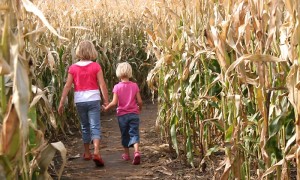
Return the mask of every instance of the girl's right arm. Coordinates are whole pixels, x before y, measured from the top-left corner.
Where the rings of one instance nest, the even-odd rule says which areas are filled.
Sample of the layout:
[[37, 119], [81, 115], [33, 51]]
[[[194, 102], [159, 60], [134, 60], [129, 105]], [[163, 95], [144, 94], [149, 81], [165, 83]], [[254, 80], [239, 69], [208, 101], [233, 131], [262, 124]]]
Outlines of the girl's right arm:
[[67, 80], [62, 93], [61, 99], [59, 104], [58, 113], [61, 115], [63, 111], [64, 105], [65, 100], [68, 94], [68, 93], [72, 87], [73, 79], [72, 75], [69, 73], [68, 72]]
[[113, 93], [113, 99], [107, 106], [103, 106], [104, 110], [106, 111], [113, 107], [117, 105], [118, 101], [118, 97], [116, 93]]

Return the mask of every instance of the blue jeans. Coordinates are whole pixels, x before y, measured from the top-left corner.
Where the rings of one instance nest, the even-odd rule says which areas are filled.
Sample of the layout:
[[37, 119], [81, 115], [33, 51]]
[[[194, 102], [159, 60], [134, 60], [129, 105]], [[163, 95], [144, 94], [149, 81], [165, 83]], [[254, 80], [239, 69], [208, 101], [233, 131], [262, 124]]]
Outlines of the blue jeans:
[[139, 116], [136, 114], [124, 114], [126, 115], [118, 116], [118, 121], [121, 133], [122, 143], [123, 147], [127, 148], [132, 147], [135, 143], [139, 143], [140, 138], [139, 135]]
[[81, 123], [82, 137], [84, 143], [89, 143], [94, 139], [100, 139], [101, 131], [100, 124], [101, 126], [100, 119], [100, 100], [96, 100], [98, 101], [94, 101], [82, 102], [76, 103], [77, 112], [78, 112]]

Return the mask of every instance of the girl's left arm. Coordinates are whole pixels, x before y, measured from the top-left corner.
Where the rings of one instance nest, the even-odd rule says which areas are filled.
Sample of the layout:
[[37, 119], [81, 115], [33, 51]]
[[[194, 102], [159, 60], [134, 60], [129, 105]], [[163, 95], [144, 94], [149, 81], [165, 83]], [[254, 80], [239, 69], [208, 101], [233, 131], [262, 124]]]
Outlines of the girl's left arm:
[[137, 100], [137, 103], [139, 107], [139, 111], [143, 111], [142, 110], [143, 103], [141, 97], [140, 92], [137, 92], [136, 96]]
[[101, 91], [103, 98], [103, 102], [104, 106], [107, 106], [108, 104], [108, 92], [106, 84], [104, 80], [103, 73], [101, 69], [97, 74], [98, 83], [101, 90]]

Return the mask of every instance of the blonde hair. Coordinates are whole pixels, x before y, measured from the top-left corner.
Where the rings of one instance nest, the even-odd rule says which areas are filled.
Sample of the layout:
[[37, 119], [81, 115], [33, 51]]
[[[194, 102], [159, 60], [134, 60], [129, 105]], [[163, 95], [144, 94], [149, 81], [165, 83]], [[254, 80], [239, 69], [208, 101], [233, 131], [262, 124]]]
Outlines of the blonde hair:
[[123, 77], [131, 78], [132, 76], [132, 69], [130, 64], [126, 62], [122, 62], [124, 63], [120, 63], [117, 65], [116, 74], [118, 78], [125, 78]]
[[76, 50], [76, 57], [82, 60], [93, 60], [97, 58], [98, 56], [98, 54], [92, 42], [91, 41], [83, 40], [85, 41], [81, 41], [78, 46]]

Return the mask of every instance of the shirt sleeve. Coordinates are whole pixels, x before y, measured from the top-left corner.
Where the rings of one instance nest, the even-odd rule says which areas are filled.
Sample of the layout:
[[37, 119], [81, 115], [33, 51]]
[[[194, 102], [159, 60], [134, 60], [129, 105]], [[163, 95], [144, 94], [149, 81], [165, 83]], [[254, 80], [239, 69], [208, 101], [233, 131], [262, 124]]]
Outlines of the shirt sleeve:
[[95, 62], [94, 61], [95, 66], [94, 64], [95, 70], [96, 74], [97, 73], [101, 70], [102, 70], [101, 66], [99, 65], [101, 64], [99, 64]]
[[74, 71], [73, 65], [71, 65], [68, 69], [68, 73], [69, 73], [73, 75]]
[[115, 85], [112, 92], [115, 93], [117, 93], [118, 88], [117, 85]]

